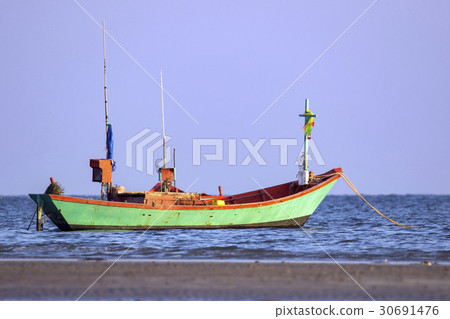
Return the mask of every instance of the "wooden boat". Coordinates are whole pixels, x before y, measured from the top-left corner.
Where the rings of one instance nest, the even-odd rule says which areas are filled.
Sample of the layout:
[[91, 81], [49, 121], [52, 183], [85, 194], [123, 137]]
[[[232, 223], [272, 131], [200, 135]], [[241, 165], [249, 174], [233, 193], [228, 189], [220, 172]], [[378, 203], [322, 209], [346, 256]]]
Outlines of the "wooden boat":
[[90, 165], [93, 169], [93, 181], [102, 183], [102, 200], [98, 200], [47, 194], [32, 194], [28, 195], [36, 202], [38, 211], [37, 230], [41, 229], [42, 211], [61, 231], [88, 230], [136, 230], [186, 228], [245, 228], [268, 227], [300, 227], [306, 222], [330, 190], [342, 173], [342, 169], [338, 168], [317, 176], [308, 170], [308, 139], [311, 132], [307, 125], [314, 116], [309, 110], [308, 100], [305, 102], [305, 113], [299, 115], [305, 117], [304, 136], [304, 154], [298, 180], [275, 186], [235, 195], [224, 196], [219, 185], [219, 195], [210, 195], [183, 191], [175, 187], [175, 168], [159, 167], [159, 182], [150, 191], [140, 192], [126, 192], [124, 187], [112, 185], [112, 175], [113, 167], [111, 139], [111, 127], [107, 123], [107, 159], [91, 159]]
[[[113, 143], [112, 138], [112, 128], [108, 121], [108, 114], [106, 94], [106, 56], [104, 52], [105, 78], [105, 99], [106, 147], [107, 151], [106, 159], [91, 159], [90, 164], [93, 170], [93, 181], [102, 184], [101, 200], [88, 199], [50, 194], [32, 194], [28, 195], [37, 203], [37, 230], [42, 230], [43, 220], [49, 219], [62, 231], [89, 230], [138, 230], [184, 228], [244, 228], [267, 227], [300, 227], [307, 221], [338, 179], [342, 170], [338, 168], [321, 175], [314, 176], [308, 169], [308, 144], [315, 117], [309, 109], [308, 99], [305, 104], [305, 113], [299, 115], [305, 117], [304, 136], [304, 156], [298, 180], [283, 184], [231, 196], [223, 196], [220, 186], [218, 196], [183, 191], [175, 187], [175, 168], [166, 168], [164, 120], [164, 106], [162, 102], [164, 166], [159, 169], [159, 183], [149, 191], [141, 192], [126, 192], [122, 186], [112, 186], [112, 174], [115, 164], [112, 158]], [[161, 75], [161, 99], [163, 102], [162, 73]], [[47, 217], [43, 219], [43, 212]]]
[[125, 230], [169, 229], [174, 228], [246, 228], [269, 227], [298, 227], [303, 225], [315, 210], [339, 177], [338, 173], [342, 169], [335, 169], [322, 175], [319, 175], [307, 185], [301, 185], [296, 181], [245, 193], [229, 196], [212, 196], [195, 193], [150, 191], [141, 193], [117, 193], [115, 199], [110, 201], [89, 199], [45, 194], [30, 194], [31, 198], [37, 203], [52, 222], [62, 231], [110, 229]]

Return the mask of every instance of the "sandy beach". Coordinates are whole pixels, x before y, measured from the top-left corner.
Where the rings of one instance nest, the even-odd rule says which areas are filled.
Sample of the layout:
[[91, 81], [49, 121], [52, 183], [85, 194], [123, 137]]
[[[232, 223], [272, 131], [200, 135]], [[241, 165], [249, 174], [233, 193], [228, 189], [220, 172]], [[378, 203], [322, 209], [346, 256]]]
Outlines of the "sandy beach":
[[[337, 264], [316, 263], [260, 262], [159, 261], [118, 261], [83, 296], [80, 300], [372, 300], [369, 294], [376, 300], [450, 300], [450, 266], [437, 264], [427, 265], [418, 264], [408, 265], [374, 264], [343, 264], [344, 272]], [[6, 260], [0, 262], [0, 300], [76, 300], [111, 265], [113, 261], [90, 261]], [[364, 289], [359, 287], [346, 273], [347, 271]]]

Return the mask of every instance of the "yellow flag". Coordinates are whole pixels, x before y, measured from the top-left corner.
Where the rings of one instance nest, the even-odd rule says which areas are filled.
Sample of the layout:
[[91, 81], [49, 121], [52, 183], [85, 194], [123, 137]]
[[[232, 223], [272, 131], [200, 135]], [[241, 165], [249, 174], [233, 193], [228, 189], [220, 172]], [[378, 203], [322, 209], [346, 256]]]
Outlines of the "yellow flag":
[[[310, 116], [303, 128], [305, 136], [309, 139], [310, 139], [310, 134], [311, 136], [312, 129], [314, 125], [314, 118]], [[313, 115], [313, 114], [310, 110], [306, 110], [308, 111], [305, 111], [305, 115]]]

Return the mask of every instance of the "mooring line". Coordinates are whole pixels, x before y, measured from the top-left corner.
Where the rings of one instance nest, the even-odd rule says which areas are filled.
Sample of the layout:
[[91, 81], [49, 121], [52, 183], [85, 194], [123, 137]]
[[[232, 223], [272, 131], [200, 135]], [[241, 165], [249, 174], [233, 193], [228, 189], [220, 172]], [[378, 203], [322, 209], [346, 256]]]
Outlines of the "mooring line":
[[36, 208], [32, 217], [30, 221], [29, 225], [27, 229], [27, 232], [29, 230], [34, 219], [34, 217], [36, 214], [38, 209]]
[[405, 228], [411, 229], [416, 228], [423, 228], [419, 226], [411, 226], [403, 224], [400, 223], [384, 215], [365, 199], [359, 192], [350, 180], [343, 172], [336, 172], [336, 173], [324, 175], [319, 175], [319, 177], [326, 177], [338, 175], [342, 177], [343, 179], [348, 185], [355, 193], [358, 196], [368, 205], [376, 212], [380, 215], [398, 226]]

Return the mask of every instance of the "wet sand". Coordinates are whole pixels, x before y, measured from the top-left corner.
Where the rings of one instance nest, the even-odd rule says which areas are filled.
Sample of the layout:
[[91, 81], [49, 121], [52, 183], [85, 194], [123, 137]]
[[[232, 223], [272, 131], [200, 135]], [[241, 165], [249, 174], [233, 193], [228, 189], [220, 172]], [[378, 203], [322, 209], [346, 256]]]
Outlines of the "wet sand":
[[[450, 265], [432, 265], [350, 264], [341, 265], [367, 292], [360, 288], [337, 264], [317, 263], [262, 262], [154, 261], [119, 261], [104, 274], [80, 300], [372, 300], [368, 293], [376, 300], [450, 300]], [[0, 261], [0, 300], [76, 300], [113, 263], [108, 261], [48, 261], [43, 260], [23, 261]]]

